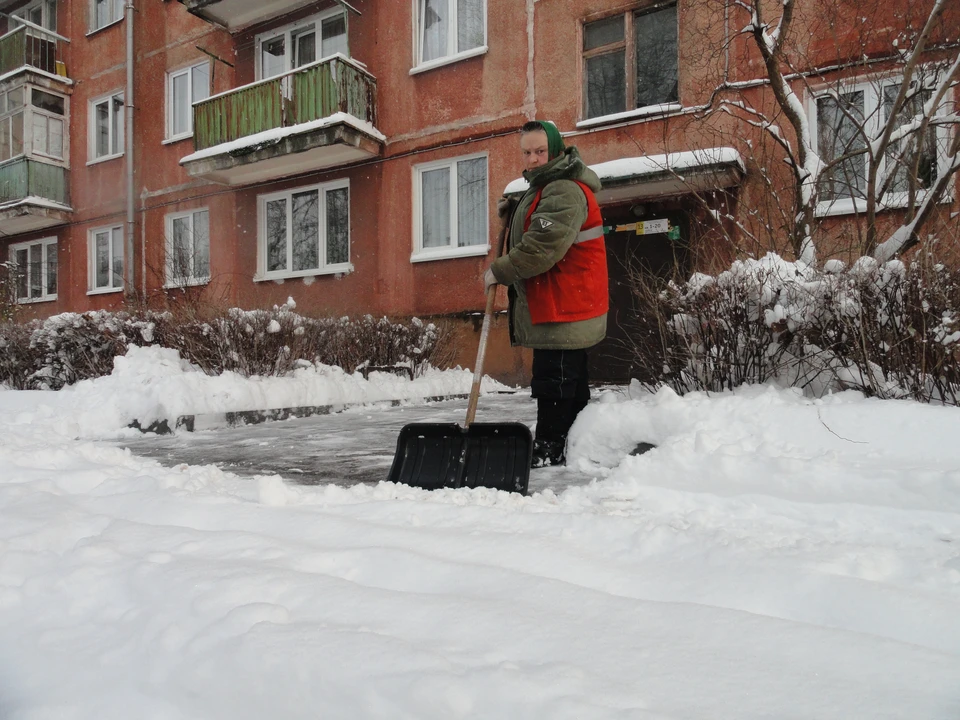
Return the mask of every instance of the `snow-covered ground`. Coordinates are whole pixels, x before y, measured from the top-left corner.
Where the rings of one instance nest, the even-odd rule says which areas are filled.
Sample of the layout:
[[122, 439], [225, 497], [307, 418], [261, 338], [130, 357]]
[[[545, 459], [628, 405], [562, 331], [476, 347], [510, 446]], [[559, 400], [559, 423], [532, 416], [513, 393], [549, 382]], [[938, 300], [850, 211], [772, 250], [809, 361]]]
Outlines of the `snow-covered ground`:
[[[314, 404], [464, 392], [470, 375], [448, 371], [419, 381], [355, 377], [318, 367], [288, 381], [203, 378], [168, 354], [138, 349], [119, 362], [115, 374], [56, 393], [0, 391], [0, 719], [9, 720], [347, 718], [798, 718], [893, 718], [957, 720], [960, 706], [960, 410], [841, 394], [816, 402], [769, 386], [713, 396], [606, 392], [585, 410], [571, 434], [571, 463], [597, 481], [558, 493], [548, 490], [526, 497], [481, 490], [427, 492], [394, 485], [297, 486], [276, 475], [245, 479], [209, 466], [164, 467], [103, 441], [125, 436], [127, 422], [145, 413], [214, 411], [258, 397], [274, 408], [307, 393]], [[641, 456], [626, 455], [642, 439], [659, 447]]]

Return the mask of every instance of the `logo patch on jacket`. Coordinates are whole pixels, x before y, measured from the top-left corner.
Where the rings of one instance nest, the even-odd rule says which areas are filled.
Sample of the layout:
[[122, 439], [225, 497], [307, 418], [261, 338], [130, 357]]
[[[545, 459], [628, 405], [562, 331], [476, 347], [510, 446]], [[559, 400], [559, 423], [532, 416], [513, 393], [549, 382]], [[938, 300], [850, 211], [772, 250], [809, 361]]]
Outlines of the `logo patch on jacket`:
[[553, 224], [552, 222], [544, 218], [540, 218], [539, 220], [541, 227], [541, 229], [547, 229], [547, 228], [552, 226]]

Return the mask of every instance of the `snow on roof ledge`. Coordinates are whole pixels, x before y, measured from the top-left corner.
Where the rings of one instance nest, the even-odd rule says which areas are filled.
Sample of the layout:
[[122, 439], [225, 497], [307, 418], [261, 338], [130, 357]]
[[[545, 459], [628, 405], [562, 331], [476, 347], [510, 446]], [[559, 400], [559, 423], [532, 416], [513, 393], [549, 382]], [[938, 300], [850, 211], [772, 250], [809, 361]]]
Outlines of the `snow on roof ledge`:
[[26, 205], [38, 206], [67, 212], [73, 212], [72, 207], [44, 198], [37, 196], [27, 196], [27, 197], [9, 202], [0, 204], [0, 211], [10, 210], [19, 206]]
[[[655, 174], [667, 171], [679, 173], [702, 167], [721, 165], [736, 165], [745, 173], [745, 167], [741, 155], [735, 148], [719, 147], [694, 150], [685, 152], [618, 159], [588, 166], [600, 177], [601, 182]], [[528, 182], [521, 177], [508, 184], [504, 190], [504, 195], [525, 192], [529, 186]]]
[[370, 123], [345, 112], [339, 112], [320, 119], [287, 127], [276, 128], [245, 136], [236, 140], [218, 144], [193, 153], [184, 157], [179, 161], [181, 165], [194, 161], [204, 159], [223, 154], [242, 148], [253, 146], [278, 140], [293, 135], [305, 133], [340, 123], [346, 124], [382, 142], [386, 142], [386, 137], [381, 133]]

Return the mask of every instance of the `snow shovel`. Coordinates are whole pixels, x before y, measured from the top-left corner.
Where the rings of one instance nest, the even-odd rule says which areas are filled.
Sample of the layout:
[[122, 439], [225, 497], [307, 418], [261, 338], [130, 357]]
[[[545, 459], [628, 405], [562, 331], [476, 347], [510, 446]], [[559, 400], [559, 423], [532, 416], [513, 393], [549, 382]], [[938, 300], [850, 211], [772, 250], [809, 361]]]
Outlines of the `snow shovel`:
[[[474, 423], [480, 388], [484, 358], [497, 286], [493, 285], [487, 290], [487, 300], [480, 337], [475, 371], [464, 426], [453, 423], [421, 423], [405, 425], [401, 430], [388, 481], [430, 490], [442, 488], [485, 487], [526, 494], [534, 440], [526, 424], [516, 422], [494, 423]], [[502, 253], [508, 225], [506, 217], [500, 231], [498, 256]]]

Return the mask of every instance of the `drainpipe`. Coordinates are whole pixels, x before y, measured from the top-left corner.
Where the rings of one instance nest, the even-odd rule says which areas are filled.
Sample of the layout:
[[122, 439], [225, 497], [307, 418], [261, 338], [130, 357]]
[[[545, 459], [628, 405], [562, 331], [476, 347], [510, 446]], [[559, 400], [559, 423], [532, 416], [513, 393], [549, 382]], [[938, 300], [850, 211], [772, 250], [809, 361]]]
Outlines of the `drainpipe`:
[[135, 224], [134, 205], [134, 86], [134, 11], [133, 0], [127, 0], [125, 5], [126, 49], [125, 126], [126, 186], [127, 214], [125, 240], [125, 279], [126, 295], [131, 298], [135, 291], [134, 278], [134, 228]]

